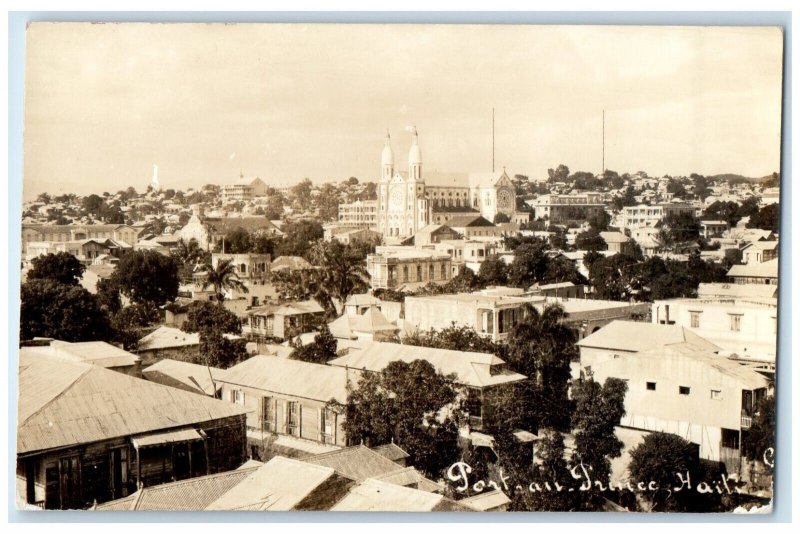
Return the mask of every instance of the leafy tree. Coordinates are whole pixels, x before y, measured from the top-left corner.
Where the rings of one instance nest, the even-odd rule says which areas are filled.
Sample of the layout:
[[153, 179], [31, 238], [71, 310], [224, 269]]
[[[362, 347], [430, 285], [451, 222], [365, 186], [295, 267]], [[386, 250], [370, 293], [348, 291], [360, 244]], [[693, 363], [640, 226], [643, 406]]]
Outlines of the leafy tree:
[[612, 200], [612, 205], [615, 210], [620, 211], [625, 207], [629, 206], [633, 206], [637, 205], [635, 194], [633, 187], [628, 186], [622, 196], [615, 196]]
[[740, 204], [737, 214], [740, 218], [747, 217], [752, 217], [756, 215], [759, 211], [759, 199], [754, 196], [746, 199]]
[[[252, 237], [248, 231], [241, 227], [237, 227], [227, 233], [224, 239], [219, 246], [220, 252], [232, 254], [239, 254], [252, 252]], [[224, 245], [224, 250], [221, 249]]]
[[296, 222], [288, 223], [283, 227], [284, 237], [279, 243], [276, 250], [277, 256], [305, 256], [313, 242], [323, 238], [324, 231], [320, 223], [316, 221], [301, 220]]
[[195, 301], [188, 305], [186, 319], [181, 326], [181, 329], [186, 332], [209, 332], [214, 331], [222, 333], [238, 334], [241, 333], [241, 320], [232, 312], [223, 307], [215, 305], [207, 301]]
[[333, 184], [327, 183], [321, 186], [317, 202], [317, 206], [320, 218], [324, 221], [334, 221], [338, 220], [339, 191]]
[[604, 239], [600, 236], [599, 232], [596, 228], [592, 227], [588, 229], [588, 230], [577, 235], [575, 245], [578, 250], [596, 251], [605, 250], [608, 248]]
[[758, 405], [756, 415], [753, 419], [751, 426], [748, 432], [744, 434], [743, 441], [744, 454], [750, 459], [756, 461], [763, 462], [765, 455], [770, 448], [774, 451], [776, 434], [775, 407], [775, 396], [767, 396], [762, 399]]
[[457, 325], [454, 321], [450, 326], [440, 329], [431, 329], [425, 332], [417, 331], [412, 332], [403, 337], [402, 343], [407, 345], [427, 347], [466, 352], [475, 352], [495, 354], [503, 358], [506, 347], [478, 334], [475, 329], [465, 325]]
[[709, 186], [708, 181], [704, 176], [693, 173], [690, 175], [690, 179], [692, 179], [694, 187], [694, 195], [701, 200], [703, 200], [711, 194], [711, 189]]
[[489, 255], [484, 261], [479, 268], [478, 275], [485, 285], [505, 285], [508, 281], [508, 264], [497, 255]]
[[641, 444], [630, 451], [631, 460], [628, 469], [633, 485], [637, 482], [654, 483], [660, 490], [639, 495], [648, 502], [649, 511], [668, 512], [684, 512], [693, 511], [692, 502], [702, 498], [701, 493], [684, 491], [676, 492], [672, 489], [680, 485], [676, 473], [685, 477], [688, 472], [690, 480], [697, 481], [700, 464], [697, 446], [674, 434], [655, 432], [647, 435]]
[[248, 357], [245, 346], [247, 341], [240, 339], [233, 339], [225, 334], [237, 334], [241, 332], [241, 322], [236, 315], [220, 305], [215, 305], [209, 302], [196, 301], [190, 304], [187, 313], [187, 320], [182, 324], [181, 329], [187, 332], [198, 332], [200, 339], [200, 361], [196, 362], [210, 366], [225, 368], [229, 367], [244, 360]]
[[764, 230], [769, 230], [775, 232], [779, 231], [780, 216], [779, 205], [777, 204], [770, 204], [760, 209], [756, 214], [752, 215], [746, 226], [749, 228], [756, 228]]
[[319, 333], [315, 336], [314, 341], [308, 344], [297, 347], [291, 355], [291, 359], [313, 363], [324, 364], [337, 356], [337, 340], [331, 333], [327, 325], [323, 323]]
[[637, 262], [633, 257], [622, 254], [617, 254], [610, 257], [601, 257], [592, 262], [589, 268], [590, 281], [595, 290], [598, 299], [624, 301], [632, 297], [630, 281], [630, 270]]
[[453, 421], [448, 417], [439, 417], [439, 412], [453, 404], [456, 399], [457, 389], [451, 376], [445, 376], [435, 370], [432, 364], [423, 360], [415, 360], [409, 363], [398, 361], [392, 362], [379, 373], [364, 373], [355, 388], [348, 383], [348, 399], [343, 427], [352, 443], [362, 442], [370, 447], [393, 442], [407, 450], [411, 457], [411, 463], [431, 478], [438, 479], [443, 473], [458, 457], [458, 431]]
[[85, 270], [85, 266], [74, 256], [66, 252], [60, 252], [43, 255], [35, 258], [31, 261], [32, 267], [28, 272], [26, 280], [43, 279], [50, 279], [66, 285], [77, 285], [79, 284]]
[[284, 208], [284, 197], [276, 190], [272, 189], [268, 191], [268, 200], [264, 215], [268, 220], [278, 220], [283, 216]]
[[251, 252], [258, 254], [268, 254], [273, 255], [274, 253], [276, 244], [274, 239], [264, 234], [257, 234], [252, 237], [252, 247]]
[[681, 198], [685, 197], [687, 193], [685, 187], [680, 181], [676, 180], [670, 180], [666, 187], [667, 192], [671, 194], [675, 197]]
[[706, 208], [703, 214], [703, 218], [707, 220], [721, 220], [727, 222], [731, 227], [736, 226], [741, 218], [739, 213], [740, 207], [737, 203], [729, 201], [715, 201]]
[[700, 232], [700, 225], [698, 220], [693, 214], [684, 212], [678, 213], [670, 213], [660, 222], [660, 227], [668, 236], [669, 242], [677, 244], [684, 243], [697, 240]]
[[570, 402], [567, 395], [570, 375], [570, 362], [578, 359], [576, 332], [564, 323], [567, 314], [560, 305], [547, 305], [542, 312], [530, 305], [523, 307], [523, 317], [513, 328], [508, 340], [508, 347], [505, 359], [510, 368], [530, 378], [532, 387], [531, 395], [534, 400], [535, 412], [525, 416], [529, 427], [542, 426], [566, 429], [569, 424]]
[[112, 339], [113, 332], [107, 316], [101, 309], [96, 297], [80, 286], [63, 284], [53, 279], [41, 278], [28, 281], [21, 286], [20, 336], [24, 341], [36, 337], [48, 337], [70, 342], [104, 340]]
[[497, 213], [494, 218], [493, 223], [496, 224], [506, 223], [510, 222], [510, 219], [508, 215], [504, 213]]
[[565, 182], [569, 176], [570, 172], [568, 167], [563, 164], [559, 164], [556, 169], [548, 169], [548, 182]]
[[312, 188], [312, 182], [307, 178], [306, 178], [294, 186], [290, 190], [290, 201], [304, 211], [310, 209], [312, 202], [311, 194]]
[[41, 193], [37, 196], [37, 201], [45, 204], [49, 204], [52, 200], [51, 196], [48, 193], [45, 192]]
[[[623, 380], [608, 377], [602, 386], [590, 377], [573, 382], [572, 395], [575, 400], [575, 409], [572, 420], [573, 431], [575, 438], [575, 449], [573, 464], [582, 464], [592, 479], [607, 485], [611, 472], [610, 459], [619, 457], [624, 444], [616, 437], [615, 428], [625, 414], [624, 401], [628, 386]], [[591, 491], [592, 500], [596, 501], [599, 496], [596, 491]]]
[[96, 294], [100, 308], [110, 314], [114, 314], [120, 310], [122, 306], [119, 287], [118, 287], [113, 278], [105, 278], [99, 280], [96, 287], [97, 291]]
[[600, 232], [608, 230], [609, 225], [611, 221], [611, 216], [604, 210], [603, 210], [589, 217], [588, 221], [591, 227], [597, 231]]
[[99, 215], [102, 208], [105, 204], [103, 198], [95, 194], [91, 194], [83, 199], [82, 204], [82, 208], [89, 214], [95, 216]]
[[160, 254], [154, 251], [130, 251], [122, 256], [111, 278], [120, 291], [136, 303], [151, 303], [158, 306], [174, 300], [177, 295], [179, 282], [178, 265], [174, 258]]
[[547, 244], [540, 240], [535, 240], [532, 242], [519, 245], [514, 251], [514, 258], [508, 270], [508, 281], [512, 286], [526, 288], [538, 280], [540, 280], [547, 268], [547, 258], [545, 254], [548, 249]]
[[562, 256], [558, 256], [548, 260], [547, 267], [540, 280], [540, 284], [548, 284], [570, 282], [577, 284], [584, 284], [586, 281], [585, 277], [578, 271], [576, 265], [570, 260]]
[[218, 261], [216, 267], [209, 263], [205, 264], [204, 268], [206, 275], [201, 287], [204, 290], [209, 287], [213, 287], [217, 299], [220, 307], [224, 300], [224, 291], [229, 290], [235, 290], [244, 293], [248, 293], [248, 287], [239, 279], [239, 275], [236, 267], [231, 258]]

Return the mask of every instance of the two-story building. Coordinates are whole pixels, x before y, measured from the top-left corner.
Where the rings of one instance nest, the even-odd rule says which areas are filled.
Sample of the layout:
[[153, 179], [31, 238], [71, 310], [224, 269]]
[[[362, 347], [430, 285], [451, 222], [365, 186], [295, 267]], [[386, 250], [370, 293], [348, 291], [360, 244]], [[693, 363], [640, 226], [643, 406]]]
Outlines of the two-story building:
[[470, 427], [476, 430], [481, 428], [483, 420], [491, 412], [494, 396], [513, 383], [524, 381], [526, 377], [507, 368], [503, 360], [492, 354], [458, 351], [381, 342], [372, 342], [360, 348], [351, 348], [347, 354], [328, 362], [329, 366], [368, 372], [381, 372], [390, 362], [399, 361], [409, 363], [415, 360], [423, 360], [432, 364], [435, 369], [445, 375], [454, 374], [456, 384], [465, 387], [463, 399], [469, 416]]
[[376, 253], [367, 256], [366, 263], [372, 289], [414, 290], [430, 283], [439, 284], [446, 284], [452, 277], [452, 260], [449, 253], [399, 246], [397, 247], [377, 247]]
[[245, 460], [245, 410], [239, 406], [137, 378], [96, 365], [55, 357], [35, 347], [20, 349], [19, 388], [19, 407], [17, 433], [17, 489], [19, 497], [28, 504], [47, 509], [69, 509], [82, 508], [125, 496], [142, 486], [205, 475], [236, 468]]
[[289, 339], [301, 334], [313, 331], [315, 327], [319, 326], [325, 315], [325, 311], [315, 300], [309, 300], [276, 304], [268, 304], [250, 309], [246, 311], [247, 318], [242, 330], [243, 335], [252, 341], [263, 343], [273, 339]]
[[621, 215], [621, 226], [628, 229], [633, 229], [639, 227], [654, 227], [660, 222], [670, 215], [683, 213], [695, 215], [695, 208], [688, 204], [675, 202], [673, 203], [663, 203], [651, 205], [642, 204], [634, 206], [627, 206], [623, 208]]
[[683, 327], [619, 321], [602, 329], [578, 343], [581, 353], [581, 371], [584, 376], [590, 375], [600, 383], [611, 377], [626, 381], [628, 388], [625, 399], [625, 413], [620, 422], [621, 426], [645, 431], [674, 433], [698, 445], [700, 458], [725, 463], [729, 473], [741, 473], [741, 446], [743, 435], [750, 427], [758, 403], [768, 392], [769, 382], [763, 375], [716, 353], [713, 345]]
[[533, 211], [533, 219], [548, 219], [551, 224], [581, 223], [605, 211], [601, 193], [588, 192], [581, 194], [556, 194], [542, 195], [533, 200], [528, 202]]
[[750, 263], [742, 265], [733, 265], [726, 275], [736, 284], [749, 284], [778, 285], [778, 257], [768, 261]]
[[700, 284], [698, 298], [683, 298], [656, 300], [652, 305], [652, 321], [659, 324], [676, 325], [686, 328], [719, 346], [723, 350], [738, 359], [751, 360], [757, 363], [775, 364], [777, 344], [778, 307], [776, 286], [767, 285]]
[[216, 268], [223, 261], [230, 261], [235, 268], [239, 279], [247, 290], [246, 292], [235, 289], [225, 289], [225, 298], [231, 300], [246, 299], [249, 306], [258, 306], [277, 296], [274, 286], [270, 282], [270, 270], [271, 258], [269, 254], [244, 253], [240, 254], [234, 254], [212, 253], [212, 267]]
[[347, 402], [347, 379], [357, 381], [359, 373], [336, 367], [270, 356], [258, 355], [229, 368], [219, 380], [223, 400], [242, 407], [247, 411], [248, 441], [252, 455], [265, 460], [275, 454], [282, 454], [294, 457], [309, 453], [316, 454], [329, 451], [345, 445], [347, 441], [342, 426], [344, 415], [342, 408]]

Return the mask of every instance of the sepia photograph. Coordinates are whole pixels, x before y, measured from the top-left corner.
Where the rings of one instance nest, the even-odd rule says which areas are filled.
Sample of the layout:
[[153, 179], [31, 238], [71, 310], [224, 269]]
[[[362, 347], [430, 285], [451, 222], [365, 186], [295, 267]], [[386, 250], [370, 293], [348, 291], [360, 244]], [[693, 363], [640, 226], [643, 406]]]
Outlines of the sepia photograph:
[[773, 514], [776, 455], [776, 372], [789, 353], [778, 349], [784, 28], [778, 26], [650, 25], [29, 22], [24, 33], [23, 162], [19, 257], [8, 260], [20, 276], [18, 354], [11, 354], [16, 415], [8, 437], [16, 462], [16, 509], [29, 514], [78, 509], [82, 521], [113, 511], [508, 512], [565, 512]]

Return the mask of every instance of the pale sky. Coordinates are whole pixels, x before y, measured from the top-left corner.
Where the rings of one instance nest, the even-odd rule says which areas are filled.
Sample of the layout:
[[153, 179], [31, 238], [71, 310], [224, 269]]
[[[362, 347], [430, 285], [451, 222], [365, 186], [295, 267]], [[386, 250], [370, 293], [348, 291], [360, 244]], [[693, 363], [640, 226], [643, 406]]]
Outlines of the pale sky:
[[27, 29], [24, 198], [32, 198], [41, 192], [112, 193], [131, 185], [141, 192], [148, 184], [156, 163], [162, 187], [185, 188], [232, 181], [242, 172], [271, 184], [293, 183], [305, 177], [318, 182], [356, 177], [377, 182], [385, 130], [391, 131], [396, 167], [405, 171], [410, 138], [406, 126], [417, 125], [424, 172], [488, 172], [492, 164], [492, 107], [496, 109], [496, 166], [539, 180], [561, 162], [573, 171], [601, 172], [602, 109], [606, 111], [606, 167], [622, 173], [643, 170], [654, 176], [728, 173], [759, 177], [779, 170], [782, 61], [782, 34], [778, 28], [757, 28], [417, 25], [133, 24], [32, 23]]

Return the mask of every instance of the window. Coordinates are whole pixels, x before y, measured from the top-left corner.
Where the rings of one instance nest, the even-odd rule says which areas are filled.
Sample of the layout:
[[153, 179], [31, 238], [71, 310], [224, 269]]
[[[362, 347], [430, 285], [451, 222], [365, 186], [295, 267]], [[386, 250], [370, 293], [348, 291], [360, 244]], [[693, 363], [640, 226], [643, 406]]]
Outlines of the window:
[[689, 312], [690, 316], [690, 327], [693, 328], [699, 328], [700, 326], [700, 313], [702, 312], [696, 311], [691, 311]]
[[234, 404], [244, 405], [245, 401], [245, 396], [243, 391], [238, 389], [234, 389], [236, 390], [231, 390], [230, 394], [230, 398], [231, 402], [236, 403]]
[[291, 401], [286, 403], [286, 433], [297, 436], [300, 436], [300, 412], [299, 403], [295, 401]]
[[710, 398], [713, 400], [722, 400], [721, 390], [710, 389]]
[[690, 387], [684, 386], [679, 386], [679, 394], [682, 395], [689, 395], [690, 393]]
[[443, 279], [447, 279], [447, 268], [445, 264], [442, 264], [441, 267], [441, 278]]
[[647, 382], [646, 385], [646, 389], [650, 391], [655, 391], [656, 389], [656, 383], [654, 382]]
[[264, 431], [275, 431], [275, 400], [271, 397], [262, 397], [261, 402], [261, 429]]
[[730, 327], [731, 331], [736, 332], [741, 331], [741, 322], [742, 314], [730, 314]]
[[417, 270], [417, 281], [421, 281], [422, 279], [422, 267], [421, 265], [417, 265], [416, 272]]

